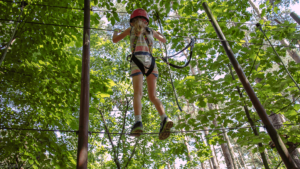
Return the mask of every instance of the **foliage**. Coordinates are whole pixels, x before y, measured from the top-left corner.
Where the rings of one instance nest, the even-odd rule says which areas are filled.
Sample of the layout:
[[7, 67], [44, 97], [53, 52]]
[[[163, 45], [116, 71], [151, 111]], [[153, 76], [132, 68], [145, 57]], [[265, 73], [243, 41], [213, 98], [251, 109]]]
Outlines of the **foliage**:
[[[124, 133], [128, 133], [134, 120], [132, 101], [133, 93], [128, 63], [125, 58], [129, 53], [129, 37], [115, 45], [111, 40], [112, 32], [99, 30], [104, 29], [111, 30], [115, 28], [124, 29], [129, 27], [128, 20], [130, 12], [136, 8], [144, 8], [151, 14], [150, 27], [159, 30], [157, 22], [161, 21], [167, 41], [167, 47], [171, 52], [178, 51], [185, 46], [187, 37], [197, 37], [191, 66], [197, 72], [193, 75], [188, 68], [182, 69], [171, 68], [174, 84], [184, 111], [180, 112], [177, 108], [169, 78], [168, 67], [158, 59], [159, 77], [157, 83], [157, 92], [168, 115], [176, 124], [174, 130], [178, 132], [164, 141], [159, 141], [157, 135], [147, 134], [143, 135], [137, 140], [127, 135], [110, 135], [112, 143], [106, 134], [92, 133], [89, 138], [88, 168], [116, 168], [115, 154], [121, 165], [130, 168], [165, 168], [168, 164], [173, 165], [179, 159], [183, 161], [182, 168], [198, 167], [212, 156], [208, 145], [218, 145], [224, 143], [223, 133], [219, 126], [237, 128], [228, 132], [229, 136], [237, 141], [238, 145], [258, 153], [264, 151], [273, 152], [268, 145], [271, 137], [261, 127], [259, 136], [254, 135], [249, 125], [243, 106], [248, 106], [251, 118], [258, 127], [263, 125], [237, 76], [232, 77], [229, 66], [230, 62], [221, 44], [218, 40], [213, 27], [207, 20], [207, 16], [202, 6], [202, 1], [185, 1], [157, 0], [153, 3], [149, 1], [136, 1], [130, 0], [104, 1], [92, 0], [91, 24], [91, 28], [90, 89], [89, 132], [105, 132], [105, 123], [111, 133], [120, 133], [124, 127]], [[12, 44], [5, 59], [0, 68], [0, 92], [1, 128], [60, 130], [77, 131], [79, 126], [80, 93], [83, 13], [83, 0], [59, 1], [37, 1], [31, 0], [25, 9]], [[270, 46], [266, 45], [262, 33], [253, 26], [244, 23], [257, 19], [250, 10], [245, 10], [250, 6], [247, 0], [206, 1], [211, 9], [249, 81], [268, 114], [272, 112], [283, 114], [287, 120], [285, 124], [300, 124], [298, 100], [299, 92], [277, 59]], [[13, 164], [25, 167], [40, 168], [75, 168], [77, 149], [77, 132], [64, 132], [13, 130], [1, 129], [0, 165], [9, 166]], [[16, 20], [19, 13], [19, 1], [11, 2], [0, 1], [1, 15], [0, 32], [1, 56], [14, 28], [14, 22], [5, 20]], [[290, 40], [300, 35], [290, 19], [275, 27], [274, 23], [257, 20], [262, 24], [272, 42], [277, 45], [284, 37], [290, 41], [292, 47], [297, 47], [297, 42]], [[145, 84], [143, 90], [146, 96], [142, 99], [143, 109], [142, 119], [146, 133], [158, 133], [160, 123], [158, 114], [147, 97], [147, 88]], [[287, 67], [296, 81], [300, 83], [299, 66], [286, 53], [287, 48], [278, 45], [275, 49], [286, 61]], [[279, 130], [280, 135], [284, 133], [289, 135], [285, 142], [300, 142], [298, 126], [287, 126]], [[262, 16], [269, 16], [282, 10], [276, 4], [267, 2], [260, 5]], [[272, 167], [280, 162], [280, 157], [272, 152]], [[156, 43], [155, 56], [162, 56], [160, 45]], [[205, 138], [202, 131], [206, 126], [212, 130]], [[218, 105], [219, 109], [208, 109], [208, 103]], [[257, 149], [257, 143], [262, 143], [265, 149]], [[219, 128], [211, 122], [216, 118]], [[241, 89], [242, 98], [237, 90], [237, 85]], [[192, 130], [201, 130], [194, 133], [184, 133]], [[104, 121], [102, 120], [99, 110], [103, 113]], [[256, 83], [257, 78], [261, 79], [260, 83]], [[152, 15], [159, 13], [159, 18]], [[102, 18], [106, 18], [109, 23], [105, 22]], [[247, 151], [244, 156], [250, 157]], [[190, 162], [189, 155], [193, 158]]]

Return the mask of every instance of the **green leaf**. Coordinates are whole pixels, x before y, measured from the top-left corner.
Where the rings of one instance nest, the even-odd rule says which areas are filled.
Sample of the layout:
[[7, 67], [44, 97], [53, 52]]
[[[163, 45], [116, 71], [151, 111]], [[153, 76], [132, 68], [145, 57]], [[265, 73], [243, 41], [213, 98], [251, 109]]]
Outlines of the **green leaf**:
[[259, 5], [260, 10], [261, 9], [266, 5], [263, 3]]
[[191, 116], [191, 114], [186, 114], [185, 119], [189, 119]]
[[276, 0], [274, 3], [274, 5], [276, 5], [280, 3], [282, 1], [280, 0]]
[[296, 116], [297, 114], [298, 113], [294, 110], [290, 110], [286, 112], [285, 115], [288, 116]]
[[277, 15], [278, 14], [279, 8], [278, 7], [274, 7], [274, 11]]
[[264, 17], [266, 13], [266, 9], [263, 9], [261, 13], [261, 17]]
[[113, 18], [111, 18], [111, 24], [114, 25], [115, 25], [115, 19]]
[[263, 22], [264, 24], [264, 20], [261, 19], [259, 22], [262, 26]]
[[[118, 21], [119, 23], [120, 21], [118, 14], [115, 12], [113, 12], [114, 19]], [[114, 25], [114, 24], [113, 23], [113, 25]]]

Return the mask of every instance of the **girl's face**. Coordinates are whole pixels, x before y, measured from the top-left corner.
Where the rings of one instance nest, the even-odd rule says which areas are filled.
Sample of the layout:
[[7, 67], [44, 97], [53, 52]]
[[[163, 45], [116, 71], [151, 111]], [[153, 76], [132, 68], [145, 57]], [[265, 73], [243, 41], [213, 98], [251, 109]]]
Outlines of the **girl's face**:
[[[141, 17], [139, 17], [135, 19], [139, 19], [137, 20], [141, 21], [145, 24], [148, 25], [148, 23], [146, 19]], [[133, 26], [133, 23], [130, 23], [131, 26]]]
[[146, 24], [148, 23], [146, 19], [144, 18], [137, 18]]

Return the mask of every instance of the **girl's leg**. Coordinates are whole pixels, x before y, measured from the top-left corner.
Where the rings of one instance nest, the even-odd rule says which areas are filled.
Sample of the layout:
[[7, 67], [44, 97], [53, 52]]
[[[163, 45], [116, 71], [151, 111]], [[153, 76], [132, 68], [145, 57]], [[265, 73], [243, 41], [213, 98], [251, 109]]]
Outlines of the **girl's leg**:
[[144, 75], [140, 74], [132, 77], [134, 93], [133, 103], [135, 118], [135, 122], [131, 129], [131, 136], [139, 137], [141, 135], [139, 134], [143, 132], [143, 127], [141, 119], [141, 112], [142, 108], [141, 101], [143, 93], [142, 94], [143, 84], [143, 76]]
[[141, 101], [143, 93], [143, 74], [140, 74], [132, 77], [133, 85], [134, 95], [133, 102], [134, 112], [135, 116], [140, 115], [141, 115], [142, 105], [141, 106]]
[[156, 96], [156, 82], [157, 78], [152, 74], [151, 74], [145, 79], [147, 80], [148, 90], [148, 95], [150, 100], [155, 106], [157, 110], [160, 115], [161, 116], [165, 114], [165, 111], [163, 106], [161, 102]]
[[148, 89], [148, 93], [150, 101], [154, 104], [161, 117], [161, 121], [160, 125], [161, 125], [159, 133], [159, 139], [162, 140], [163, 140], [169, 137], [170, 135], [170, 128], [174, 127], [173, 126], [173, 122], [166, 116], [164, 108], [161, 102], [156, 96], [156, 80], [157, 78], [152, 74], [150, 74], [147, 78]]

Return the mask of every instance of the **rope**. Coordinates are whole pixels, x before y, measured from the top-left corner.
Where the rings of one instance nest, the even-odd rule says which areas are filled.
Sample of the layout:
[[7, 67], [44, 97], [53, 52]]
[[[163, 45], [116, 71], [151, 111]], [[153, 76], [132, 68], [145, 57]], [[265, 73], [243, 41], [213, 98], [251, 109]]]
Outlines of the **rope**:
[[[207, 131], [225, 130], [235, 130], [242, 129], [253, 128], [250, 126], [246, 127], [237, 127], [221, 128], [217, 128], [203, 129], [199, 130], [181, 131], [170, 131], [170, 133], [193, 133]], [[79, 131], [71, 130], [58, 130], [40, 129], [28, 129], [16, 128], [2, 127], [0, 130], [17, 130], [34, 131], [44, 131], [61, 132], [77, 132]], [[132, 133], [127, 133], [109, 132], [105, 132], [89, 131], [89, 133], [98, 134], [122, 134], [129, 135]], [[300, 125], [300, 123], [296, 124], [291, 124], [273, 125], [276, 126], [296, 126]], [[155, 132], [151, 133], [140, 133], [143, 135], [149, 135], [160, 134], [158, 133]], [[261, 127], [265, 128], [265, 126], [252, 126], [255, 127]]]
[[[226, 42], [241, 43], [246, 43], [242, 41], [225, 40], [224, 40], [209, 38], [196, 38], [194, 39], [201, 40], [208, 40], [219, 41], [223, 42], [222, 41]], [[165, 35], [163, 36], [175, 37], [186, 38], [190, 38], [187, 36], [171, 35]], [[296, 48], [298, 49], [299, 47], [288, 46], [280, 45], [272, 45], [275, 46], [281, 47], [292, 48]], [[256, 43], [249, 43], [249, 42], [246, 44], [252, 44], [258, 46], [262, 45], [266, 45], [271, 46], [268, 44], [260, 43], [262, 44]]]
[[260, 23], [256, 23], [258, 24], [256, 25], [263, 34], [270, 44], [274, 52], [280, 60], [282, 64], [287, 72], [289, 76], [295, 84], [299, 90], [300, 92], [300, 88], [298, 84], [294, 79], [286, 67], [281, 58], [278, 54], [274, 48], [272, 44], [268, 38], [265, 34], [265, 32], [263, 31], [261, 26]]
[[[174, 95], [175, 95], [176, 104], [177, 104], [179, 110], [182, 112], [182, 110], [179, 104], [178, 98], [175, 87], [174, 85], [172, 76], [170, 66], [171, 65], [167, 64], [168, 70], [169, 72], [171, 82]], [[162, 27], [158, 13], [157, 12], [157, 17], [161, 32], [163, 35], [163, 31]], [[166, 58], [164, 59], [163, 60], [167, 63], [168, 63], [167, 51], [167, 48], [165, 44], [164, 43], [165, 53]]]
[[[46, 25], [55, 26], [65, 27], [80, 28], [85, 28], [83, 27], [77, 26], [65, 25], [55, 24], [51, 24], [36, 22], [30, 22], [26, 21], [25, 23], [34, 24]], [[106, 31], [113, 31], [115, 30], [110, 30], [98, 28], [86, 28], [89, 29], [101, 30]], [[0, 17], [0, 20], [6, 21], [21, 22], [23, 21], [17, 21], [13, 20], [1, 19]]]
[[[28, 5], [42, 6], [58, 8], [61, 8], [75, 10], [85, 10], [82, 8], [74, 8], [70, 7], [56, 6], [51, 5], [37, 4], [30, 4]], [[190, 19], [194, 20], [207, 21], [211, 21], [208, 19], [204, 19], [192, 17], [186, 17], [170, 16], [166, 16], [164, 17], [175, 18]], [[220, 20], [217, 22], [224, 22], [228, 23], [243, 24], [252, 25], [256, 25], [256, 23], [237, 22], [229, 21]], [[108, 12], [112, 12], [126, 14], [130, 14], [127, 12], [122, 12], [107, 10], [95, 10], [91, 9], [91, 11], [95, 11]], [[274, 26], [275, 27], [285, 27], [300, 28], [300, 27], [281, 25], [266, 25], [264, 26], [270, 27]], [[15, 3], [20, 3], [22, 2], [5, 1], [2, 0], [2, 2]], [[154, 14], [148, 14], [151, 15], [156, 15]]]
[[[58, 8], [69, 9], [74, 10], [72, 9], [80, 10], [84, 10], [84, 8], [76, 8], [66, 7], [60, 6], [46, 5], [42, 4], [32, 3], [33, 4], [29, 4], [27, 5], [38, 6], [51, 7]], [[2, 2], [15, 3], [22, 3], [20, 2], [6, 1], [2, 1]]]
[[77, 132], [79, 131], [69, 130], [58, 130], [44, 129], [30, 129], [16, 128], [15, 128], [4, 127], [0, 128], [2, 131], [3, 129], [10, 130], [18, 130], [33, 131], [44, 131], [59, 132]]
[[[29, 21], [23, 23], [36, 24], [46, 25], [55, 26], [67, 27], [78, 28], [85, 28], [83, 27], [77, 26], [65, 25], [55, 24], [51, 24], [36, 22], [27, 22]], [[209, 38], [196, 38], [194, 39], [201, 40], [206, 40], [223, 41], [237, 43], [243, 43], [245, 42], [229, 40], [224, 40]], [[113, 32], [114, 30], [109, 29], [97, 28], [89, 28], [87, 29], [100, 30], [105, 31], [109, 31]], [[191, 38], [187, 36], [170, 35], [165, 35], [164, 36], [174, 37], [187, 38]], [[272, 45], [275, 46], [289, 48], [294, 48], [298, 49], [299, 47], [288, 46], [278, 45]], [[0, 17], [0, 20], [4, 21], [19, 22], [23, 22], [21, 21], [11, 20], [5, 19], [1, 19]], [[270, 44], [265, 44], [261, 43], [263, 44], [253, 43], [246, 43], [248, 44], [257, 45], [255, 46], [262, 45], [268, 45]]]
[[248, 76], [247, 78], [248, 80], [251, 74], [257, 59], [258, 55], [259, 54], [261, 49], [263, 45], [261, 45], [257, 53], [256, 52], [256, 56], [250, 71]]

